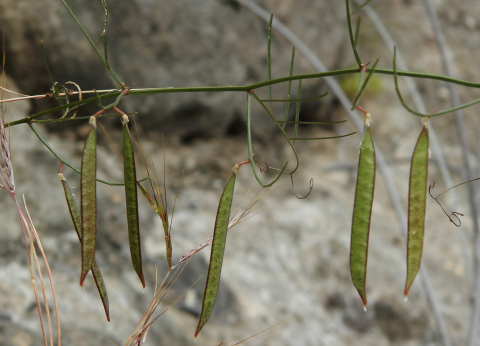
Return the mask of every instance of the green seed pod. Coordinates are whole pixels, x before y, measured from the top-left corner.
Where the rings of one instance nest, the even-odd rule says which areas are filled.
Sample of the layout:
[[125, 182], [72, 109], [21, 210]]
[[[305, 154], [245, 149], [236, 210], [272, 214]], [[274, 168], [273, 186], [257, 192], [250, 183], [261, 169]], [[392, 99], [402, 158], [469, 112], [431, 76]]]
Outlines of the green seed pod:
[[219, 285], [227, 234], [228, 227], [236, 177], [239, 166], [235, 165], [232, 171], [232, 173], [225, 187], [221, 196], [217, 213], [212, 244], [211, 247], [211, 254], [203, 300], [202, 309], [196, 331], [195, 332], [195, 338], [197, 336], [209, 318], [213, 309]]
[[81, 287], [85, 278], [92, 265], [95, 256], [96, 240], [96, 221], [97, 217], [96, 200], [96, 143], [97, 139], [96, 132], [96, 119], [93, 115], [89, 120], [90, 126], [90, 130], [87, 137], [83, 151], [81, 171], [81, 208], [82, 230], [82, 266], [80, 280]]
[[122, 118], [123, 130], [123, 144], [124, 166], [125, 196], [126, 194], [126, 208], [128, 228], [128, 233], [131, 258], [133, 266], [144, 288], [145, 286], [145, 281], [143, 273], [141, 251], [139, 224], [138, 209], [138, 202], [136, 176], [136, 172], [134, 154], [128, 127], [128, 116], [124, 114]]
[[[64, 191], [67, 203], [68, 208], [72, 219], [73, 224], [79, 240], [82, 244], [81, 225], [81, 218], [79, 210], [74, 197], [68, 184], [67, 183], [63, 174], [59, 172], [58, 177], [62, 184]], [[110, 321], [109, 310], [109, 303], [108, 296], [105, 284], [101, 272], [95, 259], [94, 259], [92, 264], [91, 271], [104, 308], [107, 320]]]
[[350, 267], [352, 280], [360, 296], [365, 308], [367, 304], [366, 288], [365, 290], [367, 264], [369, 235], [372, 207], [374, 194], [375, 174], [375, 149], [371, 134], [369, 127], [366, 126], [360, 149], [356, 190], [352, 221], [350, 259]]
[[409, 193], [408, 216], [408, 231], [407, 254], [407, 275], [404, 293], [406, 298], [410, 288], [420, 268], [421, 260], [423, 249], [424, 230], [425, 224], [426, 196], [427, 186], [429, 146], [428, 125], [428, 117], [424, 122], [424, 127], [421, 132], [417, 141], [412, 158], [411, 164]]

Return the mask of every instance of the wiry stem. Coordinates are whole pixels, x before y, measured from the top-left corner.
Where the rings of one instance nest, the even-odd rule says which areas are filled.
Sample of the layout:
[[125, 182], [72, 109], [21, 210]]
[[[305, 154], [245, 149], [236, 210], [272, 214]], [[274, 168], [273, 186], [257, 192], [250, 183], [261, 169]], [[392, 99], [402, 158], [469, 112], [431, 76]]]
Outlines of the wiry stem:
[[[246, 92], [263, 87], [297, 80], [321, 78], [360, 73], [357, 67], [356, 68], [343, 69], [332, 71], [328, 71], [317, 73], [296, 75], [273, 79], [244, 86], [228, 86], [206, 87], [183, 87], [175, 88], [171, 87], [163, 88], [155, 88], [129, 89], [129, 95], [165, 94], [172, 93], [186, 93], [209, 92], [223, 92], [242, 91]], [[74, 107], [97, 101], [120, 96], [120, 91], [115, 92], [113, 88], [109, 93], [94, 97], [76, 101], [61, 105], [45, 111], [40, 112], [18, 120], [4, 124], [7, 127], [29, 122], [45, 115], [69, 108], [73, 109]], [[480, 83], [476, 83], [439, 75], [415, 72], [403, 71], [397, 71], [396, 75], [401, 76], [437, 80], [474, 88], [480, 88]], [[394, 75], [394, 69], [389, 69], [377, 68], [374, 73], [389, 75]], [[0, 102], [8, 102], [8, 99]], [[240, 2], [245, 0], [236, 0]], [[81, 92], [85, 94], [89, 92]]]

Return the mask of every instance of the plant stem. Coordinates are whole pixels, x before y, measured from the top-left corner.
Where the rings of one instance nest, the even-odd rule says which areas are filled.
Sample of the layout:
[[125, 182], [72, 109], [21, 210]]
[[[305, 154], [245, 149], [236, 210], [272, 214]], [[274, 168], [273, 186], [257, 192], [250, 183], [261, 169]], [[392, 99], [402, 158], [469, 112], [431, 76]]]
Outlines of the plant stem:
[[[266, 86], [297, 80], [320, 78], [349, 74], [360, 73], [357, 68], [344, 69], [310, 74], [303, 74], [283, 77], [243, 86], [224, 86], [202, 87], [179, 87], [131, 89], [129, 91], [129, 95], [140, 95], [157, 94], [180, 93], [213, 92], [246, 92]], [[100, 100], [117, 97], [120, 92], [106, 94], [73, 102], [43, 111], [4, 125], [7, 127], [29, 122], [42, 116], [56, 112], [69, 107], [71, 108]], [[420, 78], [436, 80], [452, 83], [468, 87], [480, 88], [480, 83], [476, 83], [439, 75], [415, 72], [403, 71], [398, 71], [395, 73], [399, 76]], [[394, 76], [394, 70], [378, 68], [374, 73]], [[434, 114], [429, 116], [436, 116]], [[59, 119], [58, 122], [63, 121]]]

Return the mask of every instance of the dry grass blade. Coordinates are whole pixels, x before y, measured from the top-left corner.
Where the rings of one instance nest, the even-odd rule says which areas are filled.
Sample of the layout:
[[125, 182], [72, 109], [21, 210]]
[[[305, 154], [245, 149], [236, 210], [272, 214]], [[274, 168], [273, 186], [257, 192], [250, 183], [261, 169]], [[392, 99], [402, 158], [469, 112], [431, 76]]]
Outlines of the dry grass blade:
[[[140, 190], [151, 206], [160, 218], [161, 220], [164, 233], [166, 249], [166, 256], [167, 264], [170, 270], [172, 269], [171, 259], [172, 255], [171, 228], [171, 223], [169, 224], [165, 181], [166, 177], [165, 150], [165, 146], [163, 142], [163, 137], [162, 135], [163, 157], [163, 165], [164, 169], [163, 174], [164, 178], [163, 185], [163, 191], [156, 172], [155, 166], [152, 159], [148, 161], [142, 147], [140, 142], [136, 143], [141, 152], [144, 163], [145, 169], [149, 178], [150, 186], [153, 193], [153, 199], [145, 188], [139, 184], [137, 184]], [[137, 138], [139, 138], [138, 129], [136, 126]]]
[[278, 326], [284, 323], [291, 318], [293, 317], [291, 316], [279, 322], [274, 325], [259, 332], [249, 337], [242, 340], [231, 345], [227, 345], [230, 341], [225, 342], [221, 342], [218, 346], [235, 346], [245, 344], [256, 341], [264, 339], [271, 336], [275, 335], [276, 333], [271, 334], [263, 336], [259, 338], [253, 339], [254, 338], [259, 335], [264, 333], [267, 331], [277, 327]]
[[127, 340], [124, 346], [136, 346], [144, 343], [149, 329], [151, 325], [171, 307], [179, 301], [198, 280], [186, 291], [182, 295], [177, 298], [159, 314], [155, 316], [154, 313], [160, 303], [176, 281], [183, 271], [184, 267], [182, 269], [175, 273], [173, 277], [169, 279], [170, 272], [169, 270], [159, 286], [155, 291], [154, 296], [132, 334]]
[[[23, 211], [18, 202], [16, 196], [14, 178], [9, 147], [4, 124], [4, 112], [2, 112], [2, 117], [0, 120], [0, 141], [3, 163], [0, 162], [0, 187], [8, 192], [14, 203], [17, 210], [25, 244], [30, 267], [31, 279], [37, 305], [43, 338], [43, 342], [45, 346], [49, 344], [53, 346], [54, 342], [54, 338], [52, 326], [52, 318], [50, 314], [48, 301], [40, 262], [37, 255], [36, 244], [40, 252], [49, 280], [52, 292], [56, 322], [57, 345], [61, 345], [61, 341], [60, 322], [58, 312], [58, 306], [51, 271], [41, 242], [27, 209], [27, 216]], [[46, 308], [45, 310], [48, 329], [48, 339], [42, 309], [42, 302], [38, 291], [37, 282], [37, 277], [41, 288], [43, 304]], [[24, 200], [25, 208], [26, 204]]]

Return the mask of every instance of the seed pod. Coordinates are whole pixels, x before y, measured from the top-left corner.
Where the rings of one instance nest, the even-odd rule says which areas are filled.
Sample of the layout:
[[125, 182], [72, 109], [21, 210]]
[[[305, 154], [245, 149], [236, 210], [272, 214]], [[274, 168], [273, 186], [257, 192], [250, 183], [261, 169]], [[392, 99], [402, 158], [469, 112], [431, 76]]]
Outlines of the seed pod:
[[[63, 174], [59, 172], [58, 177], [62, 184], [66, 198], [67, 204], [74, 226], [76, 232], [79, 239], [80, 243], [82, 243], [81, 227], [81, 218], [79, 210], [69, 186], [67, 183]], [[108, 296], [106, 288], [101, 272], [94, 257], [91, 269], [92, 274], [98, 291], [103, 304], [107, 320], [110, 321], [109, 310], [109, 303]]]
[[375, 149], [370, 130], [370, 127], [366, 126], [360, 149], [356, 190], [352, 222], [351, 238], [350, 261], [350, 267], [352, 280], [360, 296], [365, 308], [367, 304], [366, 290], [365, 287], [366, 279], [368, 248], [369, 234], [375, 182]]
[[217, 213], [212, 244], [211, 247], [211, 254], [203, 300], [202, 309], [195, 334], [195, 338], [197, 336], [209, 318], [213, 309], [218, 289], [226, 241], [228, 226], [236, 176], [239, 166], [236, 164], [232, 170], [232, 173], [225, 187], [221, 196]]
[[138, 211], [138, 202], [135, 164], [134, 153], [128, 127], [128, 117], [125, 113], [122, 117], [123, 131], [123, 144], [124, 166], [124, 176], [126, 200], [126, 208], [128, 228], [128, 233], [131, 258], [133, 266], [144, 288], [145, 286], [145, 282], [142, 266]]
[[408, 216], [408, 231], [407, 254], [407, 275], [404, 293], [406, 298], [410, 288], [420, 268], [423, 246], [425, 219], [426, 199], [428, 168], [428, 155], [429, 147], [428, 124], [428, 117], [424, 122], [424, 127], [421, 132], [417, 141], [412, 158], [411, 164], [409, 193]]
[[90, 126], [90, 130], [87, 137], [83, 151], [81, 171], [81, 208], [82, 230], [82, 264], [80, 280], [81, 287], [85, 278], [92, 265], [95, 256], [96, 240], [96, 188], [96, 119], [93, 115], [89, 120]]

